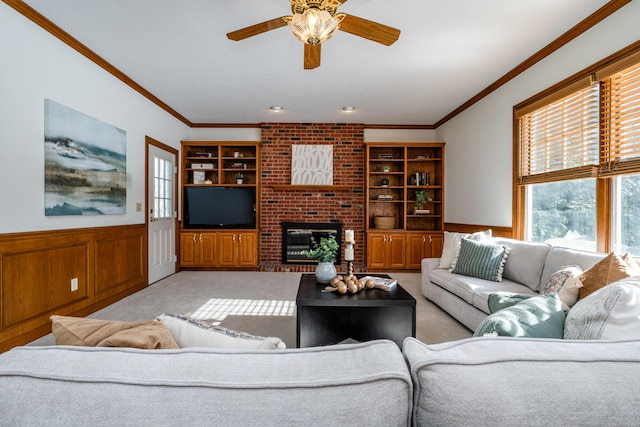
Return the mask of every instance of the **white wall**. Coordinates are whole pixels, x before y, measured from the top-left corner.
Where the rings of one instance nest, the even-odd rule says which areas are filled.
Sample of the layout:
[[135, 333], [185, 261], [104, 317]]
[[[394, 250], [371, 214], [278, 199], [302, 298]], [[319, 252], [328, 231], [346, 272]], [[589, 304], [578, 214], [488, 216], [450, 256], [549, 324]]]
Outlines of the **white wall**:
[[438, 139], [446, 142], [445, 188], [446, 209], [445, 222], [502, 226], [512, 227], [512, 116], [513, 106], [640, 39], [640, 2], [633, 1], [610, 17], [567, 45], [514, 79], [465, 111], [438, 128], [436, 132]]
[[437, 139], [435, 130], [425, 129], [364, 129], [364, 141], [367, 142], [442, 142]]
[[[364, 129], [364, 138], [365, 142], [439, 142], [436, 138], [436, 134], [435, 130], [425, 129]], [[191, 133], [190, 140], [199, 141], [261, 141], [261, 128], [193, 128]]]
[[192, 128], [189, 140], [196, 141], [261, 141], [261, 129], [259, 128]]
[[[91, 227], [144, 223], [145, 210], [135, 212], [136, 202], [144, 206], [145, 134], [172, 147], [179, 148], [179, 141], [191, 135], [189, 128], [123, 83], [3, 3], [0, 3], [0, 233]], [[46, 217], [44, 213], [44, 98], [49, 99], [127, 131], [127, 174], [131, 178], [127, 192], [127, 213], [123, 215]]]

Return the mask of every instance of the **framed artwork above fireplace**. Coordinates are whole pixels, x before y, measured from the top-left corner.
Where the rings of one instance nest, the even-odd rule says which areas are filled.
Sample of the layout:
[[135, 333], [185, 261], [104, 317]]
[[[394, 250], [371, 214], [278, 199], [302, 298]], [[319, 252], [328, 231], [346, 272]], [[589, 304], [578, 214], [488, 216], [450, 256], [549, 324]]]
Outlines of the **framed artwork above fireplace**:
[[291, 185], [333, 185], [333, 145], [310, 145], [292, 144], [292, 156]]

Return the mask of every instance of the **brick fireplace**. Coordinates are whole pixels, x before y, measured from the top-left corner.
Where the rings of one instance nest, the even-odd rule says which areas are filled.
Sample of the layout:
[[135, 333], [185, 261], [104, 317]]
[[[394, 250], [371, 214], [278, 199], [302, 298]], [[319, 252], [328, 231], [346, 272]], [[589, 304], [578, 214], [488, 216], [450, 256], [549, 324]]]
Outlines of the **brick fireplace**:
[[[266, 271], [315, 271], [315, 265], [294, 265], [282, 263], [282, 222], [307, 223], [326, 223], [333, 222], [342, 223], [342, 229], [353, 229], [355, 236], [355, 269], [363, 270], [364, 262], [364, 126], [359, 124], [313, 123], [263, 123], [261, 127], [263, 145], [261, 150], [262, 188], [261, 211], [261, 258], [260, 269]], [[277, 187], [291, 184], [291, 153], [293, 144], [333, 144], [333, 184], [340, 187], [323, 189], [297, 188], [287, 188]], [[341, 269], [346, 271], [346, 263]]]

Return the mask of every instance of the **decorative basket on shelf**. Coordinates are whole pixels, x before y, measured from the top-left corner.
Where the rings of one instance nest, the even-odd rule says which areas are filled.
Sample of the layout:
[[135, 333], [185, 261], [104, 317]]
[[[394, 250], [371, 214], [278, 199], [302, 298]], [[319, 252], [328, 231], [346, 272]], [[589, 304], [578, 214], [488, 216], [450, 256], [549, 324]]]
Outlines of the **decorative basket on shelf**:
[[393, 216], [376, 216], [378, 217], [374, 217], [374, 228], [379, 229], [390, 229], [394, 228], [395, 223], [397, 219]]

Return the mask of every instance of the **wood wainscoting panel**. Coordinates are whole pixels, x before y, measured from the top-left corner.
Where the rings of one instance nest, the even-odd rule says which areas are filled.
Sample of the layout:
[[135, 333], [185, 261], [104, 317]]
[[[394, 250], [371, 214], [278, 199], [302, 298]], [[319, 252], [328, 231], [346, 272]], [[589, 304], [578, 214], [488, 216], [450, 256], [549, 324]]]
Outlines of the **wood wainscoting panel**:
[[[50, 315], [85, 316], [140, 290], [147, 286], [146, 224], [135, 224], [118, 226], [5, 234], [0, 234], [0, 352], [29, 342], [51, 332]], [[72, 279], [77, 279], [78, 290], [72, 291]]]
[[113, 235], [101, 236], [96, 241], [94, 264], [95, 268], [95, 280], [94, 287], [96, 296], [100, 297], [105, 294], [113, 294], [142, 281], [146, 281], [146, 269], [144, 243], [144, 236], [139, 234], [128, 234], [117, 233]]
[[[23, 252], [16, 252], [2, 255], [2, 301], [9, 303], [3, 305], [2, 329], [8, 328], [61, 307], [87, 298], [88, 257], [89, 247], [88, 243], [82, 243], [65, 247], [44, 248]], [[72, 290], [72, 282], [74, 278], [77, 283], [77, 289]]]
[[483, 231], [488, 229], [492, 229], [492, 236], [496, 237], [509, 238], [513, 238], [513, 231], [511, 227], [496, 226], [484, 225], [470, 224], [450, 223], [445, 223], [445, 230], [451, 232], [469, 233], [473, 233], [479, 231]]

